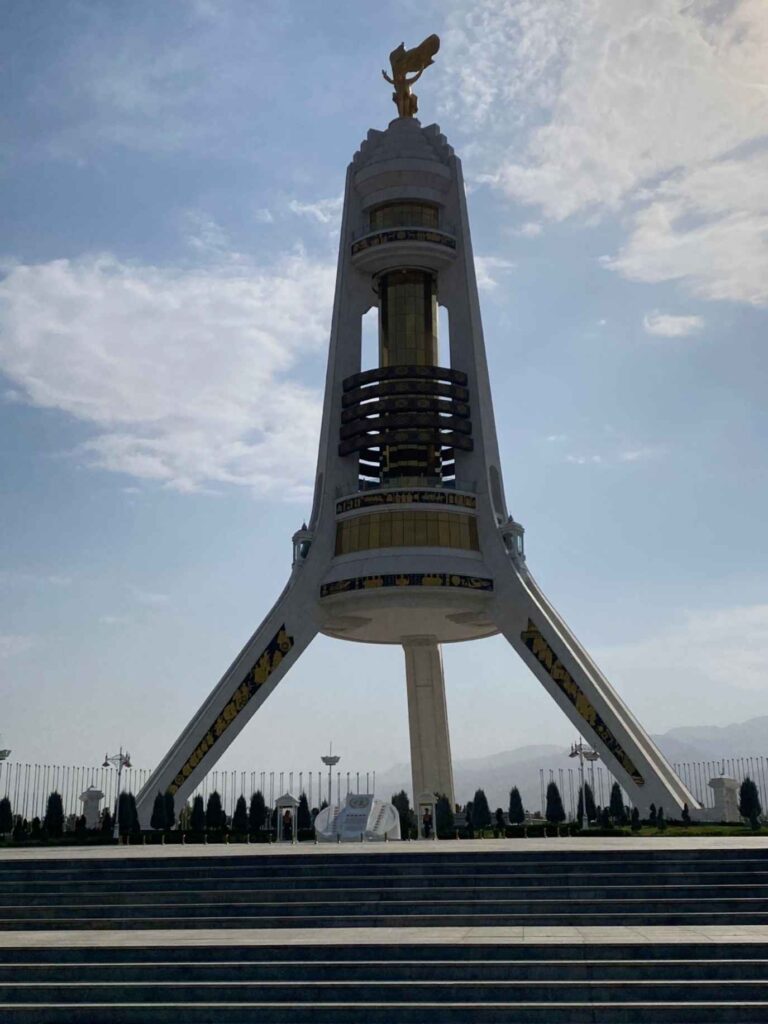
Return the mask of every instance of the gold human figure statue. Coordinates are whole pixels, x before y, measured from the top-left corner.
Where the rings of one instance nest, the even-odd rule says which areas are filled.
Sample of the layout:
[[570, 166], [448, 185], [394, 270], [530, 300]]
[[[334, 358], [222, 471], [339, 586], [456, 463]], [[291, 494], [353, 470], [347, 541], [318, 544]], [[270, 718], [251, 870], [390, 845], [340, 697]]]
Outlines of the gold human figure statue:
[[[433, 58], [439, 49], [440, 41], [436, 34], [432, 34], [416, 47], [406, 50], [403, 42], [390, 54], [390, 62], [392, 70], [392, 77], [388, 76], [385, 70], [381, 72], [386, 81], [394, 86], [393, 101], [397, 105], [399, 117], [414, 117], [418, 108], [417, 96], [411, 92], [411, 87], [420, 77], [426, 67], [434, 63]], [[409, 72], [415, 73], [411, 79], [406, 76]]]

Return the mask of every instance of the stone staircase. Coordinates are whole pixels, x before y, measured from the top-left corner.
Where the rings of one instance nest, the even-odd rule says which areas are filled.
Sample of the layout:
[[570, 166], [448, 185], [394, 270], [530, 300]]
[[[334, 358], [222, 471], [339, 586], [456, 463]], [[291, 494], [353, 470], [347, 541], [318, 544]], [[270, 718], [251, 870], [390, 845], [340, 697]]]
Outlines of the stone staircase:
[[[0, 1020], [4, 1024], [217, 1022], [373, 1024], [523, 1022], [546, 1024], [675, 1022], [768, 1021], [768, 928], [753, 941], [734, 941], [742, 925], [768, 925], [768, 852], [758, 848], [588, 851], [553, 844], [550, 851], [485, 848], [481, 844], [392, 845], [392, 849], [261, 851], [225, 854], [136, 851], [139, 856], [0, 861]], [[567, 929], [590, 926], [619, 928], [596, 939]], [[378, 942], [375, 928], [422, 930], [381, 933]], [[645, 930], [629, 942], [626, 928]], [[707, 936], [697, 928], [725, 926]], [[541, 927], [557, 929], [543, 942]]]
[[768, 851], [743, 849], [682, 851], [583, 852], [484, 852], [465, 852], [417, 851], [209, 856], [0, 862], [0, 929], [46, 930], [65, 929], [414, 927], [727, 925], [768, 924]]
[[494, 944], [229, 946], [3, 950], [0, 969], [0, 1019], [6, 1024], [155, 1024], [166, 1022], [234, 1024], [258, 1022], [265, 1024], [384, 1024], [459, 1024], [622, 1022], [637, 1024], [673, 1022], [765, 1022], [768, 1018], [768, 945], [710, 944], [621, 945]]

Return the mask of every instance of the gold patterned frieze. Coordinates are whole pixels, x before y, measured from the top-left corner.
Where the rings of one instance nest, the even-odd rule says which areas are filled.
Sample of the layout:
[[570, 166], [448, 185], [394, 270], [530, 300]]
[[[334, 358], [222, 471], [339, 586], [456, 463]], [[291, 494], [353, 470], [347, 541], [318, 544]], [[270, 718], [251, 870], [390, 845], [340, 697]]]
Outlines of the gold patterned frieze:
[[253, 668], [249, 670], [226, 705], [211, 723], [209, 728], [195, 749], [180, 769], [168, 788], [168, 792], [175, 794], [257, 692], [279, 665], [294, 645], [294, 639], [287, 632], [283, 624], [259, 656]]
[[536, 625], [529, 618], [527, 628], [521, 632], [521, 638], [526, 646], [537, 659], [583, 719], [615, 757], [637, 785], [643, 786], [644, 778], [605, 722], [552, 649]]
[[325, 597], [362, 590], [373, 590], [390, 587], [407, 588], [427, 587], [432, 588], [448, 588], [481, 591], [493, 591], [493, 579], [448, 573], [408, 573], [406, 574], [386, 574], [349, 578], [322, 585], [320, 596]]
[[393, 505], [424, 504], [431, 504], [474, 509], [478, 506], [475, 495], [457, 493], [450, 491], [422, 490], [415, 489], [411, 490], [393, 490], [360, 494], [336, 502], [336, 514], [340, 515], [361, 509]]

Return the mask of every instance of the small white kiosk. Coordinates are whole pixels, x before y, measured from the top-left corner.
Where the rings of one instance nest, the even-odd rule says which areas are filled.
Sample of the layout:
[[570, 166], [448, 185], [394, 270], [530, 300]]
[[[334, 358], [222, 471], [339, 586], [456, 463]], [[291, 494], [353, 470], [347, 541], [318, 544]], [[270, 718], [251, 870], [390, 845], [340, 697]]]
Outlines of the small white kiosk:
[[[278, 842], [287, 842], [296, 843], [298, 831], [298, 809], [300, 801], [290, 793], [286, 793], [276, 800], [277, 824], [276, 829]], [[285, 812], [290, 812], [290, 829], [288, 830], [284, 821]]]
[[417, 826], [417, 835], [419, 839], [429, 839], [433, 840], [437, 838], [436, 827], [436, 799], [434, 794], [430, 792], [424, 792], [419, 795], [416, 808]]

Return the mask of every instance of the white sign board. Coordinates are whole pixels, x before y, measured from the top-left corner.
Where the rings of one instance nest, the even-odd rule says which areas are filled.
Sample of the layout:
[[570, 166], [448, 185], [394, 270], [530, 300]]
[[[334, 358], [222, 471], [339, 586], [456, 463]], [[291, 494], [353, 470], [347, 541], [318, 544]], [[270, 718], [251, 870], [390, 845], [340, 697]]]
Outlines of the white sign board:
[[340, 830], [342, 841], [346, 839], [359, 839], [361, 833], [365, 833], [368, 828], [368, 823], [373, 803], [373, 794], [348, 794], [347, 801]]

